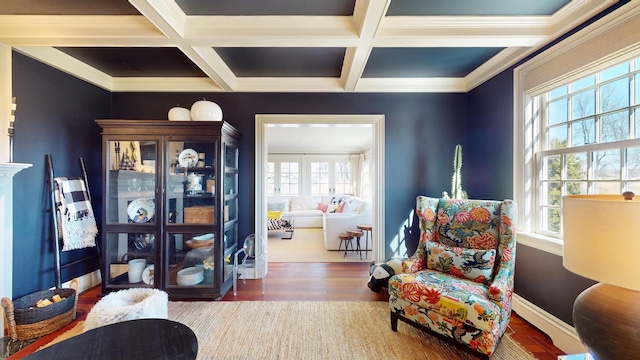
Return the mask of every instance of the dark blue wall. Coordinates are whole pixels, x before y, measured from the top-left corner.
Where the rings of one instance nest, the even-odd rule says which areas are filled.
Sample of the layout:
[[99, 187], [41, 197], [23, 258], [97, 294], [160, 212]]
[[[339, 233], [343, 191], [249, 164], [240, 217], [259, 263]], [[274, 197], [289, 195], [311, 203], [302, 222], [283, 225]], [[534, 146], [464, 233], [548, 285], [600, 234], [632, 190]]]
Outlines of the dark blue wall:
[[[48, 288], [55, 285], [53, 244], [49, 234], [51, 224], [49, 194], [45, 181], [45, 154], [52, 154], [55, 174], [59, 176], [81, 176], [81, 171], [78, 158], [84, 157], [90, 179], [90, 189], [95, 205], [102, 202], [101, 185], [101, 147], [99, 127], [91, 120], [97, 117], [110, 117], [111, 93], [98, 88], [13, 51], [13, 93], [17, 100], [14, 149], [14, 162], [34, 164], [31, 168], [19, 172], [14, 179], [14, 205], [13, 296], [17, 297]], [[98, 269], [96, 261], [82, 263], [64, 270], [62, 275], [64, 281]], [[62, 253], [62, 262], [66, 263], [92, 254], [91, 249]], [[101, 219], [100, 206], [95, 206], [97, 220]]]
[[470, 198], [485, 199], [504, 199], [513, 197], [513, 98], [512, 94], [513, 78], [513, 72], [509, 70], [501, 73], [470, 92], [468, 98], [468, 147], [463, 149], [464, 161], [463, 173], [468, 177], [473, 176], [466, 183], [466, 190]]
[[[370, 94], [350, 93], [346, 94], [236, 93], [205, 94], [165, 93], [114, 93], [113, 98], [113, 118], [134, 119], [166, 119], [169, 108], [177, 104], [187, 107], [203, 97], [215, 102], [223, 108], [224, 119], [233, 125], [243, 134], [240, 147], [240, 169], [242, 176], [239, 184], [240, 198], [240, 238], [254, 232], [255, 196], [255, 114], [385, 114], [385, 145], [386, 151], [385, 194], [385, 239], [392, 239], [399, 233], [415, 205], [415, 197], [419, 194], [438, 196], [445, 190], [450, 190], [451, 164], [455, 144], [464, 143], [466, 136], [466, 94]], [[388, 244], [386, 253], [389, 257], [395, 251]], [[409, 251], [413, 250], [416, 245], [409, 244]]]
[[[254, 232], [255, 188], [254, 174], [255, 114], [283, 113], [332, 114], [384, 114], [386, 142], [386, 238], [391, 239], [398, 235], [415, 205], [415, 195], [422, 194], [437, 196], [449, 188], [451, 172], [451, 157], [455, 144], [465, 142], [466, 124], [466, 94], [300, 94], [246, 93], [196, 94], [174, 93], [109, 93], [15, 52], [13, 58], [13, 92], [18, 100], [14, 161], [35, 164], [32, 168], [18, 174], [16, 178], [14, 213], [14, 297], [54, 286], [53, 247], [49, 234], [51, 226], [49, 196], [45, 181], [44, 154], [53, 154], [55, 171], [57, 176], [80, 176], [78, 157], [83, 156], [87, 164], [94, 207], [98, 221], [101, 217], [101, 152], [100, 129], [93, 120], [103, 118], [166, 119], [168, 109], [177, 104], [188, 106], [197, 100], [205, 97], [221, 105], [226, 119], [244, 134], [241, 140], [240, 223], [240, 238]], [[96, 270], [97, 262], [80, 264], [62, 272], [62, 281]], [[85, 256], [89, 251], [63, 253], [62, 262], [66, 263]]]
[[[469, 114], [468, 151], [465, 162], [464, 174], [473, 174], [473, 178], [468, 183], [467, 189], [471, 197], [493, 199], [512, 198], [513, 191], [513, 68], [500, 74], [473, 90], [469, 94]], [[518, 243], [515, 276], [515, 292], [524, 298], [569, 324], [573, 324], [572, 315], [573, 303], [578, 294], [593, 283], [566, 270], [562, 265], [562, 257]]]

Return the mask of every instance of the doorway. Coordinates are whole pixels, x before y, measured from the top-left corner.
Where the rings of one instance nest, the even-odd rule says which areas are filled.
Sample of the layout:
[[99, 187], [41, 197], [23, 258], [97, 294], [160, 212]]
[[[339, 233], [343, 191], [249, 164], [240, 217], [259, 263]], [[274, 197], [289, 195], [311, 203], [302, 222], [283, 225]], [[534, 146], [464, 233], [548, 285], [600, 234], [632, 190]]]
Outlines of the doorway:
[[256, 138], [255, 171], [257, 182], [255, 199], [256, 209], [256, 216], [255, 225], [256, 233], [265, 239], [265, 247], [268, 236], [267, 229], [267, 205], [266, 184], [268, 152], [267, 126], [287, 124], [291, 125], [300, 124], [329, 125], [352, 124], [357, 125], [368, 124], [372, 126], [373, 139], [370, 163], [373, 215], [372, 246], [373, 261], [380, 262], [384, 259], [384, 127], [384, 115], [379, 114], [357, 115], [314, 115], [298, 114], [294, 115], [256, 114]]

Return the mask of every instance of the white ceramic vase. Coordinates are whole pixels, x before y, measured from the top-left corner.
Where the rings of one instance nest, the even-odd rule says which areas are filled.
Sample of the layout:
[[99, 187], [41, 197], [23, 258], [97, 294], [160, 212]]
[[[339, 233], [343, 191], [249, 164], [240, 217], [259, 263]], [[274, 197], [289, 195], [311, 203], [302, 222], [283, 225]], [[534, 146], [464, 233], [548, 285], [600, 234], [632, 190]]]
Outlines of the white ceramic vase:
[[191, 111], [188, 109], [181, 107], [174, 107], [169, 110], [168, 115], [168, 119], [171, 121], [190, 121], [191, 119]]
[[191, 110], [191, 119], [195, 121], [220, 121], [223, 119], [223, 115], [222, 110], [219, 105], [213, 102], [205, 100], [199, 100], [192, 105]]

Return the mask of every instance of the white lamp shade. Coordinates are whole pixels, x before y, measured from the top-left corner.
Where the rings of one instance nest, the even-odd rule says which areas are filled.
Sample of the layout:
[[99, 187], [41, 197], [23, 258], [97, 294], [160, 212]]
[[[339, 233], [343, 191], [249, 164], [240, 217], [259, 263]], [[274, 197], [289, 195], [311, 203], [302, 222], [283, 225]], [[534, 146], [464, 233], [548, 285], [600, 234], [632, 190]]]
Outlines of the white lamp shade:
[[219, 105], [213, 102], [205, 100], [201, 100], [194, 103], [191, 108], [191, 119], [195, 121], [220, 121], [223, 119], [223, 115], [222, 110]]
[[634, 200], [626, 200], [620, 195], [574, 195], [563, 197], [563, 232], [564, 236], [563, 259], [564, 267], [577, 274], [597, 281], [633, 290], [640, 291], [640, 271], [638, 271], [637, 260], [640, 253], [640, 234], [638, 226], [640, 222], [640, 201]]

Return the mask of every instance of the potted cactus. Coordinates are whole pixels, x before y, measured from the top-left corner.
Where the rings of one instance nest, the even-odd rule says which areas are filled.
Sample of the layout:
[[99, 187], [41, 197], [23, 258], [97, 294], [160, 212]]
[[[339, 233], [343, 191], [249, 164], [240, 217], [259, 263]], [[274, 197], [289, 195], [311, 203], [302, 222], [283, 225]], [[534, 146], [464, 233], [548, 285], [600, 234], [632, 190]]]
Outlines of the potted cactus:
[[461, 170], [462, 164], [462, 147], [458, 144], [455, 148], [454, 152], [453, 169], [454, 169], [452, 177], [451, 193], [450, 197], [446, 191], [443, 192], [443, 198], [463, 199], [467, 199], [467, 195], [466, 191], [462, 190]]

